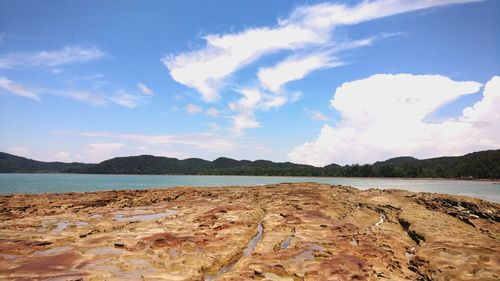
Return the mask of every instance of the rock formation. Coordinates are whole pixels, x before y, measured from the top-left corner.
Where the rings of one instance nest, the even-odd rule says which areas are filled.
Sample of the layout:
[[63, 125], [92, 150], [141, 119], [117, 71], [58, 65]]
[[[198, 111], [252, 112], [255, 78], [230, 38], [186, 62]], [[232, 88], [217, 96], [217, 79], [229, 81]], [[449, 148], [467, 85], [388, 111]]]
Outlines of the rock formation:
[[467, 197], [392, 190], [373, 189], [362, 191], [348, 187], [309, 183], [271, 185], [254, 187], [182, 188], [29, 195], [20, 194], [0, 196], [0, 279], [5, 280], [276, 280], [288, 281], [301, 280], [500, 280], [500, 205]]

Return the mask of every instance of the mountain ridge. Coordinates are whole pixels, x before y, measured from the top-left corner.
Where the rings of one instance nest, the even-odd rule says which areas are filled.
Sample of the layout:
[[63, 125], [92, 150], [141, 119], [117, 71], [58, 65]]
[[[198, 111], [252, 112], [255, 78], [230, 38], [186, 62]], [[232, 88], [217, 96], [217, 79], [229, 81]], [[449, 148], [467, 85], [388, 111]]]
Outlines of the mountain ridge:
[[43, 162], [2, 152], [0, 152], [0, 173], [77, 173], [100, 174], [134, 174], [157, 175], [169, 174], [176, 175], [245, 175], [268, 176], [321, 176], [368, 177], [404, 177], [419, 178], [426, 177], [496, 179], [500, 179], [500, 149], [474, 152], [459, 156], [446, 156], [424, 159], [419, 159], [409, 156], [396, 157], [370, 164], [360, 165], [356, 164], [343, 166], [333, 163], [322, 167], [286, 162], [275, 162], [267, 160], [237, 160], [225, 157], [220, 157], [212, 161], [196, 158], [179, 159], [160, 156], [146, 155], [117, 157], [94, 164], [85, 163]]

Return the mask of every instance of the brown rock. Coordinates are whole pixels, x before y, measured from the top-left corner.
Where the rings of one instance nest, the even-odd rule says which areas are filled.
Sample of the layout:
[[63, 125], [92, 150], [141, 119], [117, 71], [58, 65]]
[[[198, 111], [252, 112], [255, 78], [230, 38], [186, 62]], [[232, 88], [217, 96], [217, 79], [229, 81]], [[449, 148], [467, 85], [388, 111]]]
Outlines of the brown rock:
[[123, 280], [157, 279], [170, 280], [402, 280], [500, 280], [500, 206], [494, 203], [468, 197], [419, 193], [397, 190], [358, 190], [354, 188], [310, 183], [299, 183], [249, 187], [198, 188], [180, 188], [29, 195], [2, 196], [0, 215], [0, 279]]

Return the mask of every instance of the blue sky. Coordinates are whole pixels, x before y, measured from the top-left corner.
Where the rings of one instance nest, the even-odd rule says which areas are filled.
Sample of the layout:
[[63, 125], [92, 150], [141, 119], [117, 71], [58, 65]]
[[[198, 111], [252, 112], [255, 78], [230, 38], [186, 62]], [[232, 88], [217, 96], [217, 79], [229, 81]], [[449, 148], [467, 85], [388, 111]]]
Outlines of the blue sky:
[[264, 159], [305, 163], [321, 166], [333, 162], [341, 164], [366, 163], [401, 155], [411, 155], [422, 158], [444, 155], [457, 155], [484, 149], [500, 148], [500, 63], [500, 1], [440, 0], [368, 1], [0, 1], [0, 150], [40, 160], [98, 162], [110, 157], [149, 154], [182, 158], [195, 157], [210, 159], [225, 156], [240, 159]]

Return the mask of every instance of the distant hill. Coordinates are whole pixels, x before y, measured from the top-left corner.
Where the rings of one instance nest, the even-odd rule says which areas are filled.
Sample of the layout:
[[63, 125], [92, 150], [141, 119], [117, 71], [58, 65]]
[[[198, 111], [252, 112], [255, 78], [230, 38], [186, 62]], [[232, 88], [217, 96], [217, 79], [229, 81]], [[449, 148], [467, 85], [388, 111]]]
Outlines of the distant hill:
[[[459, 178], [472, 178], [495, 179], [500, 179], [500, 150], [489, 150], [471, 153], [461, 156], [440, 157], [420, 160], [412, 157], [398, 157], [379, 162], [375, 162], [373, 165], [369, 165], [374, 176], [397, 177], [420, 177]], [[355, 176], [357, 171], [359, 176], [363, 176], [358, 172], [367, 165], [357, 166], [354, 173], [344, 173], [343, 176]], [[351, 170], [357, 165], [351, 165]], [[342, 168], [345, 172], [347, 166]]]
[[178, 174], [201, 175], [270, 175], [274, 176], [287, 175], [317, 175], [318, 168], [312, 166], [289, 163], [276, 163], [271, 161], [261, 160], [254, 161], [242, 160], [240, 161], [228, 158], [221, 157], [213, 161], [209, 161], [195, 158], [190, 158], [182, 160], [174, 158], [152, 156], [150, 155], [143, 155], [141, 156], [119, 157], [104, 161], [98, 164], [88, 167], [72, 169], [65, 172], [100, 174]]
[[379, 161], [374, 163], [373, 166], [379, 166], [388, 164], [399, 165], [403, 165], [408, 163], [414, 163], [420, 161], [419, 159], [413, 157], [407, 156], [400, 156], [402, 157], [397, 157], [393, 158], [383, 161]]
[[1, 152], [0, 153], [0, 173], [58, 173], [70, 169], [83, 169], [91, 166], [94, 164], [74, 163], [52, 162], [43, 162], [25, 158]]
[[140, 174], [157, 175], [166, 174], [189, 175], [244, 175], [277, 176], [333, 176], [356, 177], [421, 177], [495, 179], [500, 179], [500, 150], [488, 150], [459, 156], [422, 159], [406, 156], [393, 158], [372, 164], [358, 165], [359, 164], [341, 166], [336, 164], [331, 164], [324, 167], [317, 167], [286, 162], [279, 163], [263, 160], [250, 161], [220, 157], [213, 161], [209, 161], [197, 158], [180, 159], [147, 155], [114, 158], [96, 164], [50, 162], [42, 162], [0, 152], [0, 173], [78, 173], [101, 174]]

